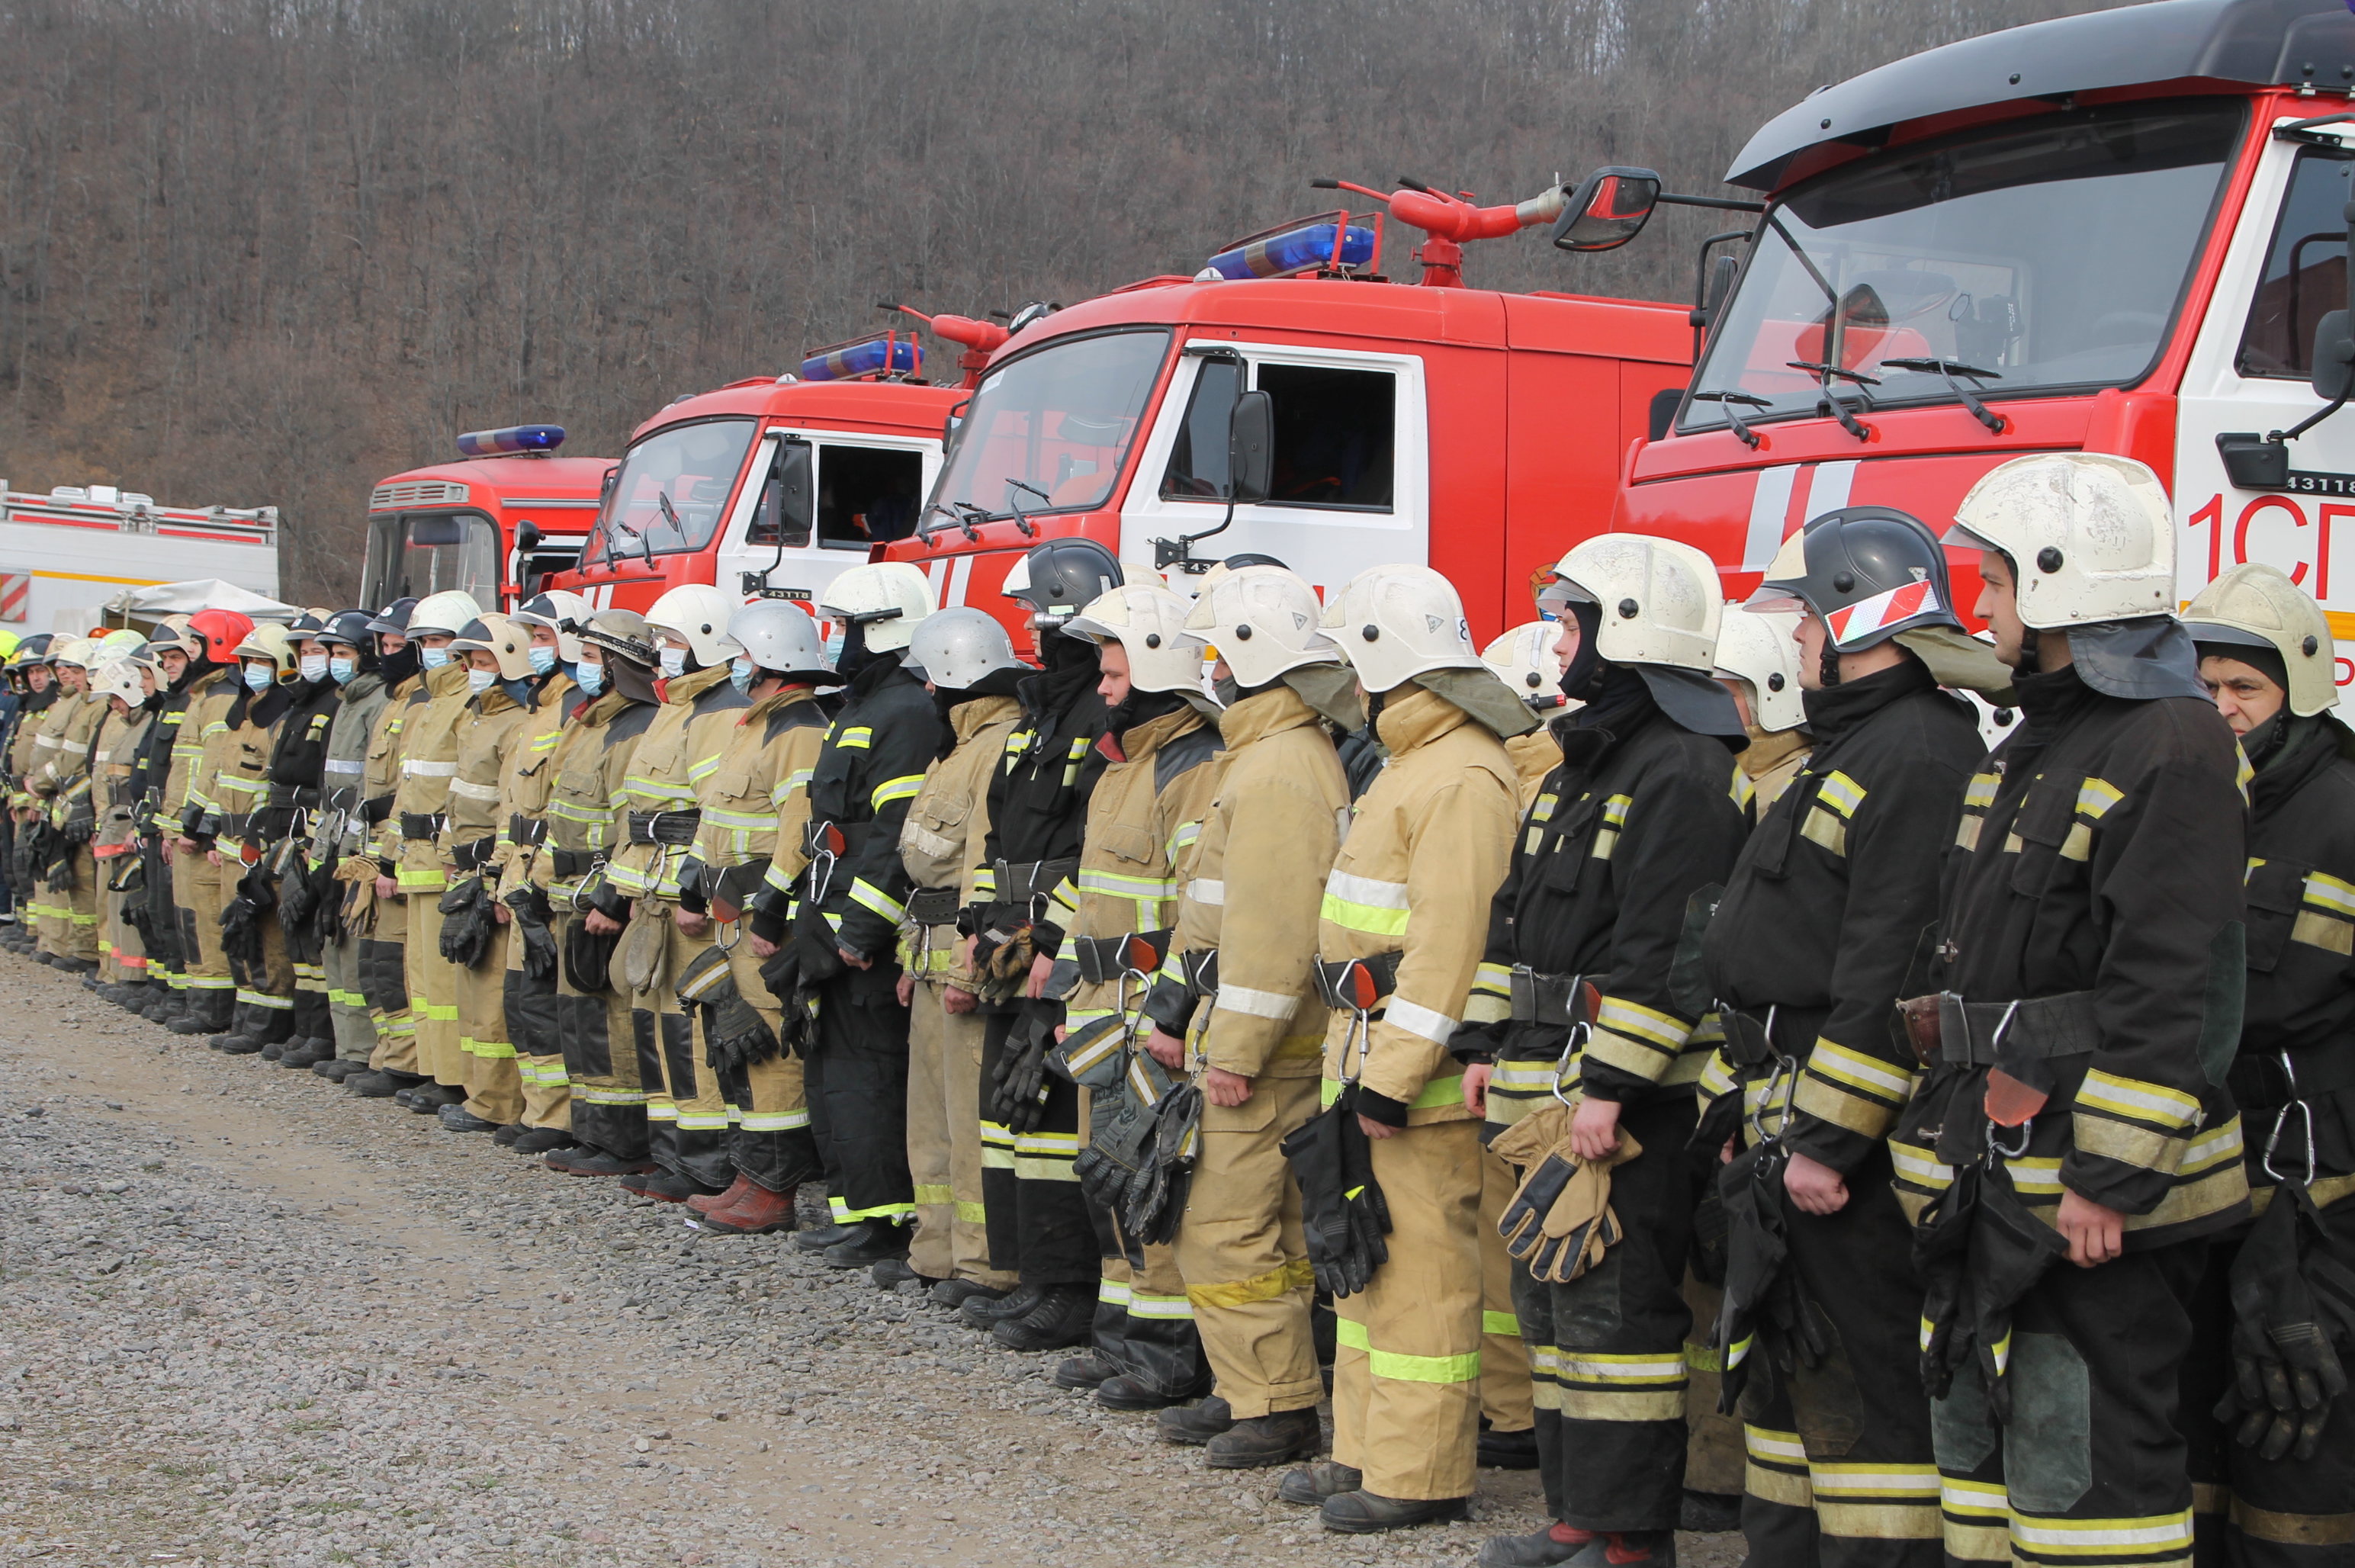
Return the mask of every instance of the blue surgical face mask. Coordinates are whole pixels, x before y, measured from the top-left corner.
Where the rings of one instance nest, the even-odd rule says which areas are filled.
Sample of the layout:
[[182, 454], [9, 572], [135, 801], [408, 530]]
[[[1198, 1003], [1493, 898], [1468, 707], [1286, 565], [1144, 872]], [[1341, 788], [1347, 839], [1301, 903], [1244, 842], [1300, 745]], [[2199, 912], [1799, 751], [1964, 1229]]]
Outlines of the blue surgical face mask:
[[739, 657], [730, 660], [730, 674], [731, 684], [741, 692], [748, 693], [758, 676], [758, 668], [749, 659]]
[[328, 661], [327, 673], [338, 684], [347, 684], [356, 677], [357, 671], [357, 660], [351, 658], [332, 658]]
[[305, 655], [299, 659], [298, 667], [303, 678], [307, 682], [314, 682], [326, 677], [328, 660], [325, 655]]
[[498, 679], [497, 671], [471, 667], [467, 672], [470, 691], [477, 695], [485, 692]]
[[688, 650], [676, 645], [666, 645], [659, 652], [659, 661], [662, 673], [666, 678], [675, 678], [683, 674]]
[[423, 668], [430, 671], [441, 669], [450, 663], [452, 656], [448, 648], [426, 646], [421, 649], [420, 659]]
[[590, 697], [597, 696], [603, 688], [605, 673], [602, 665], [591, 664], [584, 661], [578, 666], [575, 671], [575, 679], [581, 692]]
[[257, 694], [267, 690], [273, 683], [276, 672], [273, 667], [265, 665], [249, 664], [243, 667], [245, 683], [249, 689]]
[[527, 655], [531, 668], [538, 675], [547, 675], [555, 667], [559, 650], [553, 646], [535, 645], [528, 649]]

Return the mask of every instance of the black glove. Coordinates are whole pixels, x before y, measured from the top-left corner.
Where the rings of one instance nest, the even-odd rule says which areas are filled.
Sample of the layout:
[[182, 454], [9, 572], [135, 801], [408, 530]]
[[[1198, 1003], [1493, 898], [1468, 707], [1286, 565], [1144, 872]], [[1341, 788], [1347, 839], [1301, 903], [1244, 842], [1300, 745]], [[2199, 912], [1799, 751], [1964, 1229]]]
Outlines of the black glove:
[[466, 878], [446, 889], [438, 904], [444, 920], [439, 934], [438, 949], [442, 957], [462, 969], [472, 969], [486, 955], [496, 924], [480, 876]]
[[1764, 1146], [1745, 1150], [1718, 1171], [1717, 1187], [1728, 1230], [1722, 1301], [1713, 1344], [1722, 1354], [1719, 1413], [1731, 1415], [1756, 1363], [1755, 1353], [1760, 1328], [1775, 1315], [1772, 1301], [1785, 1278], [1788, 1249], [1781, 1209], [1781, 1159]]
[[1124, 1085], [1114, 1091], [1094, 1092], [1092, 1106], [1090, 1143], [1074, 1160], [1074, 1173], [1090, 1205], [1117, 1216], [1124, 1213], [1134, 1188], [1145, 1179], [1145, 1169], [1150, 1159], [1156, 1124], [1155, 1111]]
[[2010, 1387], [1996, 1351], [2010, 1339], [2012, 1309], [2051, 1266], [2067, 1257], [2068, 1244], [2051, 1225], [2037, 1218], [2020, 1200], [2007, 1172], [1990, 1169], [1980, 1187], [1962, 1302], [1987, 1395], [1988, 1410], [1998, 1422], [2009, 1423]]
[[264, 963], [263, 936], [261, 923], [261, 913], [252, 898], [243, 891], [241, 883], [240, 893], [227, 903], [219, 918], [221, 949], [225, 957], [236, 961], [250, 972]]
[[1183, 1214], [1199, 1147], [1203, 1099], [1200, 1090], [1189, 1082], [1172, 1090], [1156, 1107], [1153, 1140], [1138, 1179], [1132, 1183], [1122, 1216], [1124, 1234], [1146, 1245], [1165, 1245], [1174, 1241]]
[[1024, 1008], [994, 1072], [992, 1107], [1000, 1121], [1016, 1134], [1035, 1130], [1042, 1118], [1049, 1090], [1045, 1083], [1046, 1057], [1053, 1038], [1047, 1013], [1036, 1006]]
[[611, 962], [622, 934], [621, 931], [599, 935], [589, 931], [585, 916], [577, 916], [567, 924], [563, 955], [565, 976], [575, 991], [592, 996], [606, 992], [611, 987]]
[[508, 892], [503, 901], [511, 912], [511, 922], [523, 948], [521, 965], [527, 976], [537, 980], [547, 980], [556, 976], [559, 959], [549, 922], [549, 912], [545, 892], [534, 885]]
[[2275, 1187], [2273, 1198], [2243, 1243], [2231, 1270], [2230, 1287], [2235, 1319], [2231, 1343], [2236, 1379], [2214, 1414], [2234, 1428], [2235, 1440], [2270, 1462], [2291, 1453], [2301, 1462], [2312, 1457], [2328, 1421], [2332, 1401], [2347, 1391], [2348, 1380], [2332, 1340], [2334, 1327], [2343, 1340], [2355, 1325], [2355, 1297], [2339, 1301], [2334, 1273], [2355, 1287], [2355, 1277], [2332, 1267], [2321, 1220], [2306, 1188], [2286, 1182]]
[[1284, 1139], [1281, 1147], [1302, 1192], [1305, 1235], [1316, 1285], [1339, 1299], [1366, 1289], [1378, 1265], [1387, 1261], [1387, 1248], [1380, 1235], [1388, 1229], [1387, 1209], [1370, 1172], [1369, 1141], [1358, 1123], [1352, 1093], [1346, 1090], [1334, 1105], [1318, 1114]]

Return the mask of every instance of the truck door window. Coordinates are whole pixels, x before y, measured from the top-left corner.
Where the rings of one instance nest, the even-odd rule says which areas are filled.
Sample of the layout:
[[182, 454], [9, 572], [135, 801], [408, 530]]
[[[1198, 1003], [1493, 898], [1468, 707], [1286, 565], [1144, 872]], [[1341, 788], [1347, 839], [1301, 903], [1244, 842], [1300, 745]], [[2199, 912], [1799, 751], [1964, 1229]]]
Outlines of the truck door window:
[[[1274, 428], [1273, 478], [1268, 504], [1279, 506], [1329, 507], [1386, 511], [1392, 509], [1396, 378], [1391, 372], [1273, 364], [1256, 366], [1256, 385], [1272, 397]], [[1225, 462], [1225, 432], [1222, 422], [1218, 440], [1221, 471]]]
[[1233, 358], [1207, 358], [1201, 365], [1183, 422], [1179, 426], [1161, 488], [1163, 497], [1216, 498], [1224, 495], [1229, 482], [1230, 419], [1239, 392], [1243, 389], [1244, 366]]
[[2253, 300], [2239, 354], [2238, 369], [2243, 377], [2306, 379], [2311, 375], [2310, 355], [2316, 325], [2323, 314], [2348, 306], [2345, 205], [2355, 191], [2355, 162], [2346, 154], [2308, 147], [2299, 152], [2276, 224], [2264, 272]]
[[894, 540], [912, 535], [922, 496], [922, 455], [913, 451], [828, 444], [821, 445], [818, 455], [817, 539], [821, 548], [864, 550], [873, 544]]

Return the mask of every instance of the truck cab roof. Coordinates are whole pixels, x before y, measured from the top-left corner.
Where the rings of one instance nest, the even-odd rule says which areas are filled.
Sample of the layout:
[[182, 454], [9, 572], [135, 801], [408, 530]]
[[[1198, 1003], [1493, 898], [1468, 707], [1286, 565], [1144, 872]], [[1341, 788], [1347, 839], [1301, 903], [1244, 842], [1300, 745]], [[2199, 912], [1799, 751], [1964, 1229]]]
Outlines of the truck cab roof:
[[967, 395], [960, 388], [901, 380], [813, 381], [797, 379], [752, 378], [672, 402], [632, 432], [631, 445], [666, 426], [704, 418], [752, 415], [810, 428], [928, 435], [937, 438], [951, 407]]

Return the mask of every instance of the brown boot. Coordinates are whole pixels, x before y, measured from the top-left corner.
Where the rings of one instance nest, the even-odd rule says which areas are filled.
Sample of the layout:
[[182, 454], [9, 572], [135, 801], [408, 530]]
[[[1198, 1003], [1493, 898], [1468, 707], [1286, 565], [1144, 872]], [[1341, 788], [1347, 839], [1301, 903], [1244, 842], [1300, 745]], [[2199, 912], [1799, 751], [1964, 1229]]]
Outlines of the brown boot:
[[748, 1189], [753, 1185], [749, 1177], [740, 1171], [731, 1186], [724, 1193], [705, 1197], [694, 1197], [687, 1200], [687, 1207], [698, 1213], [709, 1215], [730, 1207], [746, 1195]]
[[709, 1230], [728, 1233], [760, 1234], [793, 1230], [794, 1223], [794, 1188], [778, 1193], [746, 1180], [744, 1193], [732, 1207], [706, 1211], [702, 1223]]

